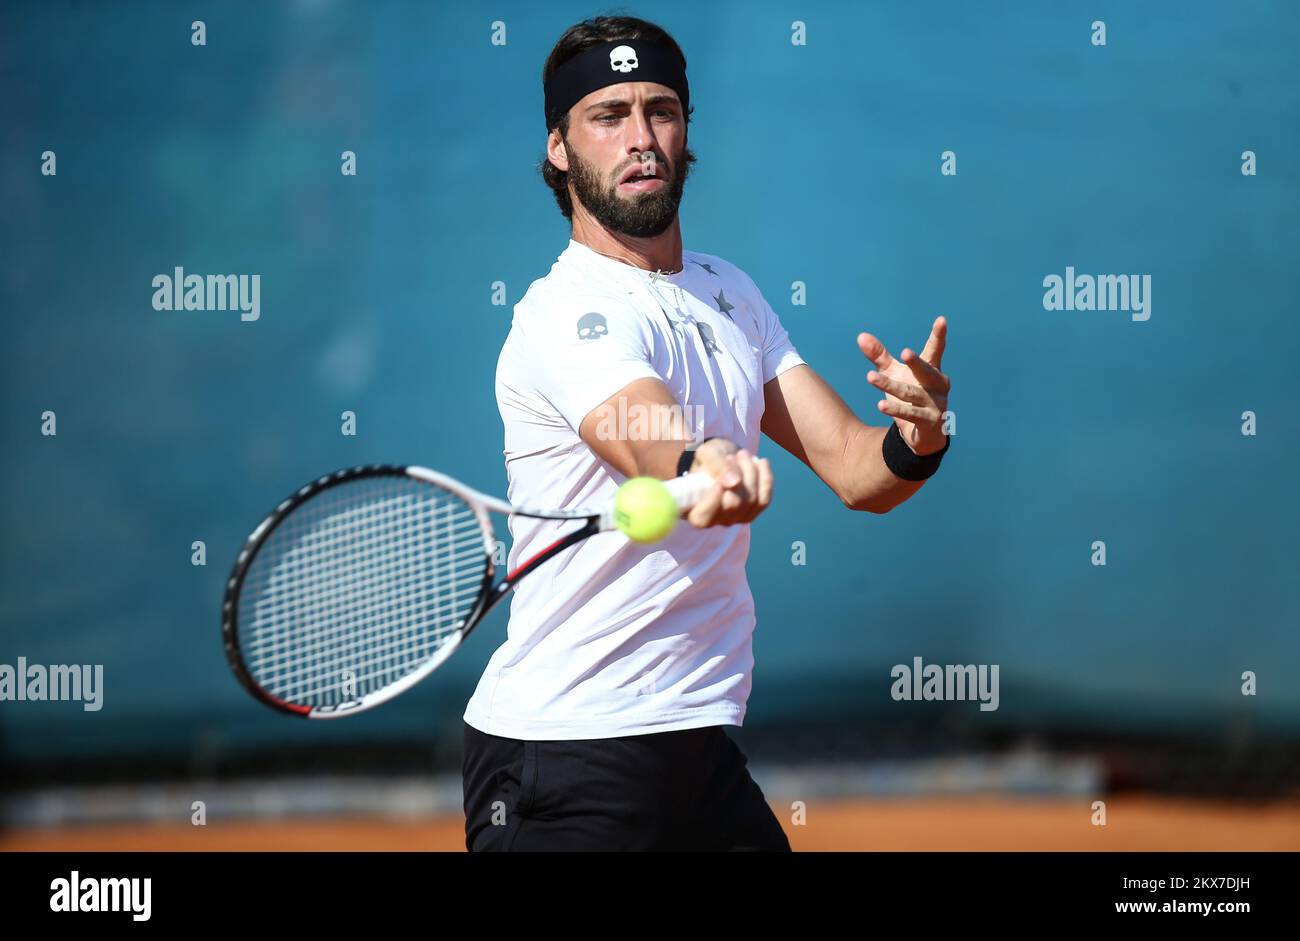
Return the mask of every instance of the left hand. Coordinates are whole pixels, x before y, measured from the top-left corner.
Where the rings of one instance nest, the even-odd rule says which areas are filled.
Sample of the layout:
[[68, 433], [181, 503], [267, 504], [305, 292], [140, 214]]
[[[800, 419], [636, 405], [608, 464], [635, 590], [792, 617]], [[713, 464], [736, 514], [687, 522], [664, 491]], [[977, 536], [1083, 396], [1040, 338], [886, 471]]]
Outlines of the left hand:
[[946, 343], [947, 320], [940, 315], [934, 322], [930, 336], [920, 356], [909, 348], [904, 348], [899, 358], [895, 359], [874, 335], [867, 333], [859, 334], [857, 340], [862, 352], [878, 369], [867, 374], [868, 381], [886, 394], [878, 404], [879, 411], [893, 417], [905, 442], [916, 455], [921, 456], [941, 451], [948, 442], [943, 431], [943, 414], [947, 409], [951, 380], [939, 370]]

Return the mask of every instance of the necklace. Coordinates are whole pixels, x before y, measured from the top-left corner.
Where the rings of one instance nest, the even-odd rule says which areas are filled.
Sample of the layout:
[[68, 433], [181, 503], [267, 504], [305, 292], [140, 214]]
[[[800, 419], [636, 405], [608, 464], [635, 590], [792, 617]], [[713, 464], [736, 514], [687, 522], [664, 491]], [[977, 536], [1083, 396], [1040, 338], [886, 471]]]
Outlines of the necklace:
[[[652, 282], [660, 277], [663, 277], [680, 273], [684, 270], [684, 262], [683, 265], [671, 271], [666, 271], [659, 269], [649, 272], [649, 276]], [[645, 271], [625, 258], [618, 257], [592, 248], [593, 251], [604, 256], [621, 262], [643, 271]]]
[[[673, 295], [670, 302], [684, 324], [690, 317], [683, 311], [681, 306], [682, 300], [682, 293], [680, 288], [674, 284], [670, 284]], [[663, 306], [663, 296], [660, 292], [656, 283], [656, 274], [652, 273], [650, 277], [650, 287], [660, 302], [661, 309]], [[663, 311], [667, 316], [667, 310]], [[672, 320], [670, 316], [670, 324]]]

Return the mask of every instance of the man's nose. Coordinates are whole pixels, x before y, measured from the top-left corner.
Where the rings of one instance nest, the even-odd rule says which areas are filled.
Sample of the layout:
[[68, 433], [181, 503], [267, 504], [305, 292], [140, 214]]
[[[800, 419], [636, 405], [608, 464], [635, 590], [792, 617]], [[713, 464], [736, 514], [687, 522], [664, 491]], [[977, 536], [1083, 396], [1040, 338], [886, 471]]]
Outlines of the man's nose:
[[628, 143], [630, 148], [643, 152], [652, 150], [655, 139], [651, 123], [644, 112], [633, 110], [628, 125], [630, 137]]

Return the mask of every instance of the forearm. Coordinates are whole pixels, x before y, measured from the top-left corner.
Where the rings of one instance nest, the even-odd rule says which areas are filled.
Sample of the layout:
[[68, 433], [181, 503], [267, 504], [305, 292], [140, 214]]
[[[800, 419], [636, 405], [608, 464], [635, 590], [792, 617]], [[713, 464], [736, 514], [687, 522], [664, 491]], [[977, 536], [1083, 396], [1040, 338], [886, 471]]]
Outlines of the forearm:
[[889, 427], [873, 427], [859, 421], [845, 436], [840, 477], [843, 482], [839, 489], [841, 500], [851, 509], [881, 514], [886, 513], [904, 502], [920, 490], [925, 481], [911, 481], [898, 478], [885, 464], [882, 448]]
[[670, 479], [677, 476], [678, 463], [683, 451], [691, 442], [687, 440], [661, 440], [663, 441], [644, 442], [634, 449], [634, 459], [636, 467], [636, 475], [653, 477], [663, 480]]
[[579, 429], [580, 437], [598, 456], [626, 477], [643, 476], [667, 479], [677, 476], [678, 461], [683, 451], [692, 441], [692, 434], [685, 421], [682, 409], [659, 379], [639, 379], [630, 384], [586, 416]]
[[[876, 338], [865, 332], [857, 337], [860, 350], [876, 367], [866, 378], [887, 396], [877, 403], [877, 409], [894, 420], [885, 428], [868, 426], [859, 419], [834, 389], [807, 364], [799, 364], [765, 383], [765, 407], [762, 430], [780, 446], [806, 464], [851, 509], [884, 514], [910, 498], [935, 471], [941, 458], [925, 459], [948, 449], [947, 430], [941, 423], [946, 413], [950, 380], [939, 369], [946, 333], [946, 321], [939, 317], [922, 354], [904, 348], [902, 359], [896, 361]], [[884, 449], [887, 444], [889, 458], [887, 464]], [[899, 427], [897, 437], [890, 429]]]

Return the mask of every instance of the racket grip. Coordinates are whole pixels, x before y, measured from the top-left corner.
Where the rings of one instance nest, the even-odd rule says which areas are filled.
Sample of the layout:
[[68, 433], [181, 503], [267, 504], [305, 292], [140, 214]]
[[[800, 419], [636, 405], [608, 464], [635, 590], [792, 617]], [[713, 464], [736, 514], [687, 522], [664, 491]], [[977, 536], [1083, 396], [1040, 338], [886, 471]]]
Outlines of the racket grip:
[[713, 486], [715, 482], [711, 474], [704, 472], [694, 472], [681, 477], [674, 478], [663, 481], [665, 485], [676, 501], [680, 511], [685, 512], [692, 508]]

